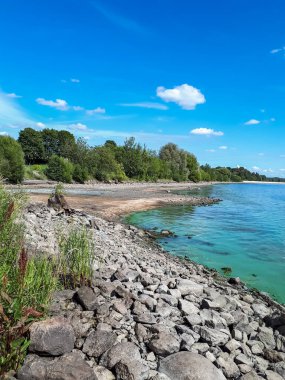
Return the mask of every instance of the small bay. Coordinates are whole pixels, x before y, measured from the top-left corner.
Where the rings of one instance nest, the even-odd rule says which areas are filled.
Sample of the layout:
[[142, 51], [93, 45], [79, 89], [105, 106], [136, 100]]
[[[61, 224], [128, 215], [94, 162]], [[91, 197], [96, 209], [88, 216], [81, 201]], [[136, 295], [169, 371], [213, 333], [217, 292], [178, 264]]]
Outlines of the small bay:
[[208, 196], [223, 199], [221, 203], [206, 207], [180, 206], [170, 206], [158, 209], [134, 213], [127, 217], [127, 222], [145, 229], [169, 229], [178, 236], [159, 239], [158, 242], [171, 254], [183, 257], [187, 257], [194, 261], [216, 269], [223, 274], [222, 268], [231, 268], [230, 276], [239, 276], [248, 286], [267, 293], [280, 302], [285, 304], [285, 185], [273, 184], [218, 184], [179, 192], [186, 195]]

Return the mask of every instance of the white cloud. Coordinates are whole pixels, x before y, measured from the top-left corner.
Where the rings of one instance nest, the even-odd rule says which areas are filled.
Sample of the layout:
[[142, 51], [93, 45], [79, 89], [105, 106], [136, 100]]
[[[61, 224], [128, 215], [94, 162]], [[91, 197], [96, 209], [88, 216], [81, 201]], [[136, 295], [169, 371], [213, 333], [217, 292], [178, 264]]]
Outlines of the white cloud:
[[219, 149], [222, 150], [227, 150], [228, 148], [228, 146], [222, 145], [224, 146], [219, 146]]
[[45, 126], [45, 124], [41, 122], [37, 122], [36, 125], [36, 126], [40, 128], [44, 128]]
[[68, 103], [65, 100], [61, 99], [56, 99], [55, 101], [51, 100], [47, 100], [43, 98], [37, 98], [36, 101], [37, 103], [42, 105], [47, 106], [58, 109], [59, 110], [65, 111], [69, 109]]
[[44, 106], [48, 106], [54, 108], [58, 110], [65, 111], [70, 110], [79, 111], [83, 111], [84, 109], [83, 107], [79, 106], [70, 106], [67, 102], [66, 100], [60, 99], [56, 99], [55, 101], [51, 100], [47, 100], [43, 98], [37, 98], [36, 101], [37, 103], [42, 105]]
[[277, 120], [273, 117], [271, 118], [270, 119], [271, 122], [275, 122]]
[[196, 135], [213, 136], [222, 136], [225, 134], [221, 131], [216, 131], [212, 129], [206, 128], [198, 128], [191, 130], [191, 132], [189, 133]]
[[255, 119], [251, 119], [249, 120], [243, 124], [247, 125], [256, 125], [260, 124], [260, 121]]
[[73, 124], [67, 125], [69, 126], [67, 127], [73, 130], [75, 130], [84, 131], [88, 129], [86, 125], [81, 123], [77, 123]]
[[257, 166], [253, 166], [252, 169], [257, 172], [266, 173], [274, 173], [274, 169], [273, 171], [270, 167], [269, 169], [264, 169]]
[[165, 110], [169, 109], [168, 108], [167, 106], [159, 103], [153, 102], [139, 102], [137, 103], [126, 103], [120, 104], [120, 106], [129, 107], [136, 107], [152, 109]]
[[201, 93], [199, 89], [187, 84], [182, 84], [171, 89], [167, 89], [162, 86], [158, 87], [156, 92], [158, 97], [159, 97], [166, 102], [173, 102], [179, 105], [182, 109], [189, 110], [194, 110], [198, 104], [202, 104], [206, 102], [205, 96]]
[[208, 149], [205, 151], [212, 153], [216, 152], [216, 150], [214, 149]]
[[99, 114], [105, 114], [106, 112], [105, 108], [99, 107], [96, 108], [91, 110], [86, 110], [86, 114], [90, 115]]
[[20, 95], [18, 95], [14, 93], [8, 93], [6, 96], [10, 98], [14, 98], [14, 99], [18, 98], [22, 98], [22, 96]]
[[70, 81], [73, 83], [80, 83], [80, 80], [75, 78], [71, 78]]
[[254, 166], [251, 168], [255, 171], [260, 171], [261, 170], [258, 166]]
[[8, 136], [8, 133], [5, 131], [1, 132], [0, 131], [0, 136]]

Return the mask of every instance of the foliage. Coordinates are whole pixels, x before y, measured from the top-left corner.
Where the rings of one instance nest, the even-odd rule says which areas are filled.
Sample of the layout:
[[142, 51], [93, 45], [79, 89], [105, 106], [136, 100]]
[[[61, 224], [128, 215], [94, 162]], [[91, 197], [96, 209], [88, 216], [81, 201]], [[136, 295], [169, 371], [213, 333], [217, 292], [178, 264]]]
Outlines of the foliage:
[[49, 161], [48, 160], [48, 165], [46, 170], [45, 173], [49, 179], [56, 181], [62, 182], [71, 183], [72, 179], [73, 171], [73, 165], [69, 160], [62, 157], [60, 157], [56, 155], [52, 155]]
[[79, 183], [83, 183], [88, 180], [88, 169], [85, 167], [80, 165], [80, 164], [76, 164], [74, 165], [73, 178], [74, 180]]
[[44, 180], [47, 178], [45, 174], [45, 171], [47, 167], [47, 165], [43, 164], [35, 164], [31, 165], [26, 165], [25, 168], [25, 173], [24, 175], [25, 179], [31, 179]]
[[85, 227], [81, 229], [75, 228], [70, 230], [68, 236], [62, 234], [59, 238], [59, 246], [60, 250], [59, 261], [59, 272], [61, 275], [64, 286], [73, 287], [91, 284], [95, 259], [94, 245], [93, 245], [91, 233]]
[[45, 150], [42, 135], [42, 133], [31, 128], [26, 128], [20, 131], [18, 141], [20, 143], [24, 153], [25, 161], [28, 164], [38, 164], [43, 162], [45, 158]]
[[29, 326], [32, 321], [42, 316], [48, 304], [52, 293], [56, 286], [57, 281], [53, 274], [54, 270], [54, 266], [52, 262], [45, 258], [34, 259], [29, 259], [26, 250], [22, 247], [23, 239], [23, 226], [18, 221], [25, 203], [25, 196], [20, 192], [13, 193], [9, 192], [4, 188], [0, 186], [0, 275], [1, 281], [0, 304], [0, 376], [11, 369], [16, 370], [23, 360], [25, 356], [29, 343], [26, 334]]
[[0, 176], [6, 179], [12, 183], [19, 183], [23, 181], [24, 175], [24, 157], [23, 152], [19, 143], [12, 138], [7, 136], [0, 136]]

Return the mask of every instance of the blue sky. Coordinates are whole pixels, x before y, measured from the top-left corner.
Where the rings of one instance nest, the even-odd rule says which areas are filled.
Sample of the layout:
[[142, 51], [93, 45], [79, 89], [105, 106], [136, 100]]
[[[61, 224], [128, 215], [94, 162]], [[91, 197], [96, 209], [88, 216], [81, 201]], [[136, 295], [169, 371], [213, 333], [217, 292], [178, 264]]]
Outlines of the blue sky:
[[241, 166], [270, 175], [285, 176], [285, 26], [284, 22], [285, 0], [205, 0], [201, 1], [181, 0], [18, 0], [0, 0], [0, 133], [17, 137], [19, 129], [26, 127], [66, 129], [86, 138], [91, 145], [99, 145], [109, 138], [121, 143], [130, 135], [154, 150], [170, 141], [194, 153], [202, 164], [207, 162], [212, 165]]

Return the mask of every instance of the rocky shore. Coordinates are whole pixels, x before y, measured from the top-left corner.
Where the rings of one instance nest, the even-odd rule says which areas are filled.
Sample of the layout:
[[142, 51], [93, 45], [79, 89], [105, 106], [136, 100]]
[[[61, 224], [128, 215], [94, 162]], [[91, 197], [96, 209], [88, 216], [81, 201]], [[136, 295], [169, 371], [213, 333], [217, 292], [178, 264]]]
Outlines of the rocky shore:
[[57, 380], [61, 379], [100, 380], [145, 380], [215, 380], [230, 379], [253, 380], [280, 380], [285, 378], [285, 312], [283, 307], [256, 293], [252, 293], [237, 281], [231, 284], [216, 273], [192, 262], [173, 257], [159, 247], [142, 231], [134, 227], [112, 222], [77, 211], [68, 216], [57, 212], [41, 204], [28, 206], [24, 217], [27, 230], [26, 242], [29, 252], [41, 251], [53, 255], [57, 253], [56, 236], [59, 230], [66, 230], [71, 226], [86, 226], [92, 231], [98, 260], [96, 266], [92, 287], [82, 287], [78, 289], [60, 291], [55, 294], [50, 309], [50, 319], [32, 324], [30, 332], [31, 344], [24, 365], [15, 377], [20, 380]]

